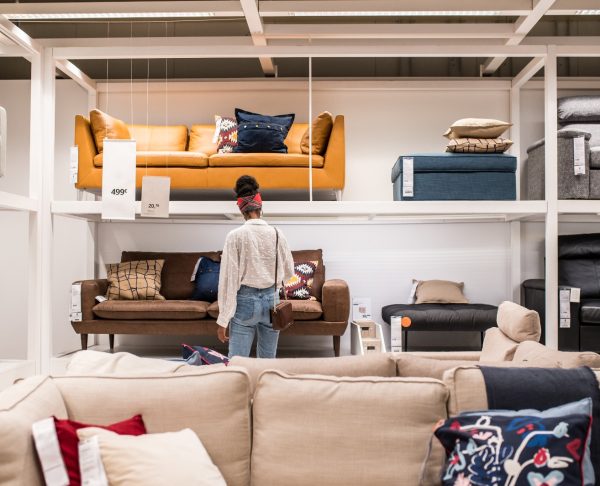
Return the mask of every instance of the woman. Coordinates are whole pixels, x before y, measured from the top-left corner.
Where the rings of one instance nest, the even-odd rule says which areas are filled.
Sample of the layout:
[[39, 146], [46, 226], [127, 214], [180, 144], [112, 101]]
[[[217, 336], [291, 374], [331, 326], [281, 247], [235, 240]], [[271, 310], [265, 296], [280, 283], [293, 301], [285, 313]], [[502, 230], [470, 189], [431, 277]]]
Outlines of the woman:
[[[244, 225], [232, 231], [227, 235], [222, 255], [218, 294], [219, 316], [217, 320], [218, 328], [218, 337], [222, 343], [229, 341], [229, 357], [238, 356], [249, 356], [255, 334], [257, 334], [257, 358], [275, 358], [279, 332], [272, 329], [270, 311], [273, 307], [276, 293], [282, 282], [286, 282], [293, 276], [294, 268], [293, 259], [284, 235], [261, 219], [262, 200], [256, 178], [246, 175], [239, 178], [236, 183], [237, 204], [246, 221]], [[275, 274], [276, 250], [278, 254], [277, 277], [274, 282]], [[278, 244], [275, 248], [278, 232]]]

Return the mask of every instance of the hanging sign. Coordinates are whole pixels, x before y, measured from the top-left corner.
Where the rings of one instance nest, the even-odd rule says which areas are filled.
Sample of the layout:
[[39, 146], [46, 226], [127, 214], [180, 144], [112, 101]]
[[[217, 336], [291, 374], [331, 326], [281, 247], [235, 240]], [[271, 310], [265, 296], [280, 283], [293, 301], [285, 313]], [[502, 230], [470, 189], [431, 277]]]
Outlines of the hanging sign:
[[104, 139], [102, 190], [102, 218], [116, 220], [135, 220], [135, 192], [136, 170], [136, 140], [126, 140]]
[[170, 177], [158, 176], [144, 176], [142, 180], [142, 205], [141, 214], [143, 217], [162, 218], [169, 218]]

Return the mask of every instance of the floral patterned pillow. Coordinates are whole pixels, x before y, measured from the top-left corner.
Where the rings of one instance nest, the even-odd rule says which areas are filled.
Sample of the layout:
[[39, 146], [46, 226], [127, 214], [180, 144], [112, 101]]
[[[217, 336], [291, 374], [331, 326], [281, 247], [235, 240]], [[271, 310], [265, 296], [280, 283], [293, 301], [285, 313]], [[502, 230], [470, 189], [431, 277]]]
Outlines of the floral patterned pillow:
[[436, 429], [435, 434], [447, 451], [447, 459], [442, 476], [442, 485], [447, 486], [469, 486], [473, 485], [506, 486], [565, 486], [585, 484], [583, 474], [583, 462], [591, 432], [591, 415], [577, 414], [556, 417], [502, 415], [491, 412], [463, 414], [449, 419]]
[[295, 274], [285, 285], [285, 291], [288, 299], [307, 300], [315, 300], [315, 298], [311, 296], [311, 291], [314, 279], [314, 275], [318, 266], [319, 261], [295, 262], [294, 268]]

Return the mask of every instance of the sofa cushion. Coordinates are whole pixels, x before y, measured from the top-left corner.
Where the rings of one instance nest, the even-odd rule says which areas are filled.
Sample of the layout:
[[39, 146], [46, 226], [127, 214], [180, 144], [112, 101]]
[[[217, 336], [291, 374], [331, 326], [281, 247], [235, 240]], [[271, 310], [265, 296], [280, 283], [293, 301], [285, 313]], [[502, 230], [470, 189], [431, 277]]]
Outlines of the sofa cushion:
[[549, 363], [550, 366], [553, 363], [559, 363], [560, 367], [567, 368], [583, 366], [588, 366], [592, 368], [600, 368], [600, 354], [592, 352], [569, 352], [553, 350], [539, 343], [531, 341], [526, 341], [519, 344], [515, 353], [513, 361], [518, 362]]
[[392, 358], [396, 361], [397, 376], [404, 377], [421, 377], [432, 378], [442, 380], [445, 371], [460, 366], [472, 365], [474, 363], [469, 360], [462, 360], [440, 359], [427, 358], [411, 355], [404, 353], [395, 353]]
[[299, 154], [303, 153], [301, 149], [301, 143], [303, 135], [309, 125], [305, 123], [293, 123], [284, 142], [288, 149], [288, 154]]
[[290, 300], [292, 307], [294, 320], [301, 321], [315, 320], [321, 318], [323, 312], [322, 305], [319, 301], [313, 300]]
[[197, 125], [192, 125], [190, 130], [188, 151], [195, 152], [200, 152], [209, 156], [217, 153], [218, 144], [213, 141], [215, 132], [215, 124], [199, 124]]
[[520, 344], [506, 336], [499, 328], [491, 328], [486, 331], [481, 352], [480, 359], [482, 361], [493, 362], [512, 361], [518, 345]]
[[101, 424], [108, 424], [136, 414], [142, 414], [148, 433], [173, 432], [190, 427], [198, 436], [215, 464], [220, 470], [229, 486], [247, 486], [250, 482], [249, 475], [251, 440], [250, 402], [249, 379], [245, 370], [233, 367], [218, 367], [206, 366], [191, 374], [131, 376], [123, 375], [79, 376], [66, 376], [53, 378], [69, 409], [69, 418], [82, 422]]
[[538, 342], [541, 336], [541, 327], [539, 315], [536, 311], [528, 309], [515, 303], [508, 301], [504, 301], [498, 308], [497, 320], [498, 328], [508, 337], [514, 341], [519, 342], [530, 340]]
[[583, 96], [575, 96], [563, 97], [558, 99], [558, 117], [559, 123], [588, 122], [600, 122], [600, 96], [594, 95], [587, 95]]
[[267, 370], [275, 370], [284, 372], [288, 374], [314, 374], [335, 376], [360, 377], [365, 376], [396, 377], [396, 363], [389, 353], [373, 353], [362, 356], [345, 356], [333, 358], [282, 358], [276, 359], [254, 358], [235, 356], [231, 358], [230, 365], [245, 368], [250, 376], [251, 387], [254, 391], [260, 375]]
[[186, 151], [187, 147], [188, 130], [185, 125], [168, 126], [158, 125], [129, 125], [128, 127], [132, 138], [136, 140], [136, 149], [140, 151]]
[[464, 282], [455, 282], [443, 280], [429, 280], [427, 281], [419, 281], [416, 290], [416, 304], [468, 304], [469, 302], [464, 295]]
[[105, 319], [130, 320], [194, 320], [206, 318], [209, 303], [201, 301], [174, 300], [156, 301], [138, 301], [108, 300], [98, 304], [93, 307], [93, 311], [96, 316]]
[[[326, 111], [319, 114], [312, 122], [312, 154], [321, 155], [325, 153], [329, 139], [333, 126], [333, 115]], [[308, 126], [302, 137], [301, 146], [302, 153], [307, 154], [310, 152], [309, 145], [309, 130]]]
[[[208, 157], [205, 153], [199, 152], [175, 151], [136, 151], [136, 167], [194, 167], [203, 168], [208, 167]], [[94, 167], [103, 167], [103, 153], [99, 153], [94, 158]]]
[[581, 322], [588, 324], [600, 324], [600, 300], [596, 299], [587, 299], [581, 302], [580, 318]]
[[317, 261], [319, 262], [315, 271], [312, 286], [310, 290], [312, 295], [321, 301], [322, 297], [322, 290], [325, 279], [325, 267], [323, 261], [322, 249], [317, 249], [315, 250], [304, 250], [292, 251], [292, 254], [294, 262]]
[[0, 395], [0, 484], [15, 486], [25, 485], [30, 486], [41, 486], [45, 484], [39, 465], [31, 432], [32, 423], [54, 416], [61, 418], [67, 418], [67, 409], [60, 392], [50, 377], [36, 376], [25, 380], [3, 391]]
[[206, 257], [214, 261], [220, 261], [221, 252], [168, 253], [166, 252], [153, 252], [123, 251], [121, 257], [122, 262], [135, 260], [154, 259], [159, 259], [164, 260], [162, 275], [161, 293], [166, 299], [175, 300], [189, 299], [192, 295], [194, 290], [194, 282], [190, 280], [199, 257]]
[[99, 110], [95, 109], [90, 112], [90, 123], [96, 146], [98, 152], [103, 152], [103, 142], [105, 138], [110, 139], [130, 139], [131, 135], [127, 125], [122, 121], [107, 114]]
[[[258, 153], [224, 153], [210, 156], [208, 162], [210, 167], [309, 167], [309, 156], [304, 154]], [[324, 160], [322, 156], [314, 155], [312, 163], [314, 168], [322, 168], [324, 165]]]
[[219, 315], [219, 308], [218, 303], [217, 301], [210, 304], [207, 309], [207, 312], [210, 317], [214, 319], [217, 319]]
[[[428, 447], [435, 423], [446, 417], [447, 388], [440, 381], [423, 378], [340, 377], [301, 375], [292, 376], [276, 371], [266, 371], [260, 377], [254, 397], [253, 408], [253, 442], [251, 472], [252, 484], [304, 485], [311, 484], [326, 484], [330, 486], [354, 484], [384, 485], [395, 484], [417, 485], [422, 468], [428, 454]], [[434, 443], [430, 459], [425, 470], [424, 484], [438, 484], [445, 453], [439, 444]], [[393, 460], [381, 459], [392, 450]]]

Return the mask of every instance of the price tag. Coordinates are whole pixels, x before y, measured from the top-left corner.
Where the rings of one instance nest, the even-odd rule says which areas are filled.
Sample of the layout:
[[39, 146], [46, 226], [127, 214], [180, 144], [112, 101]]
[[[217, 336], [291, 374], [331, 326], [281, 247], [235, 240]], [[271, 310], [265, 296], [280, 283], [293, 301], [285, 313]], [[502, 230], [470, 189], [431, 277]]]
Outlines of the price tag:
[[79, 460], [79, 464], [81, 475], [81, 482], [82, 486], [108, 486], [108, 482], [102, 461], [101, 456], [98, 436], [94, 436], [86, 440], [79, 442], [78, 446]]
[[559, 290], [559, 299], [560, 319], [571, 319], [570, 308], [570, 290], [566, 289], [567, 290]]
[[116, 220], [135, 220], [135, 192], [136, 170], [136, 140], [126, 140], [104, 139], [102, 190], [102, 218]]
[[571, 326], [571, 320], [570, 318], [568, 319], [560, 319], [560, 328], [570, 328]]
[[69, 173], [69, 177], [70, 183], [74, 184], [78, 182], [78, 146], [74, 146], [70, 148], [70, 158]]
[[81, 284], [73, 284], [71, 287], [71, 294], [70, 317], [71, 322], [80, 322], [82, 319], [81, 293]]
[[148, 176], [144, 176], [142, 180], [142, 207], [141, 214], [143, 217], [162, 218], [169, 218], [170, 177]]
[[580, 298], [581, 290], [580, 288], [571, 288], [570, 291], [570, 302], [574, 303], [578, 303], [580, 302]]
[[411, 157], [403, 157], [403, 174], [402, 193], [403, 197], [414, 197], [414, 159]]
[[46, 486], [68, 486], [69, 481], [63, 459], [60, 452], [60, 448], [53, 418], [49, 418], [38, 421], [32, 424], [32, 434], [42, 469]]
[[585, 175], [586, 171], [585, 162], [585, 136], [578, 136], [573, 139], [574, 147], [574, 175]]
[[390, 320], [391, 334], [391, 352], [402, 352], [402, 316], [391, 316]]
[[407, 303], [410, 305], [415, 303], [416, 299], [416, 293], [419, 282], [418, 280], [413, 280], [413, 282], [409, 298]]

